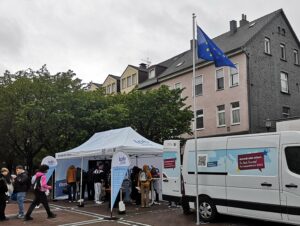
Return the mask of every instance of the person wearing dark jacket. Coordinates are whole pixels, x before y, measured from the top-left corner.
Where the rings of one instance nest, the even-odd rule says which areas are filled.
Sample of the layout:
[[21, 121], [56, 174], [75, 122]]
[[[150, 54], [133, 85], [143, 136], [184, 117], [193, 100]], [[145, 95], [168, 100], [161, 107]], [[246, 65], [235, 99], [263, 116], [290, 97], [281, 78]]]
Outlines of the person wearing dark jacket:
[[94, 192], [94, 187], [93, 172], [94, 170], [93, 169], [89, 169], [89, 171], [87, 173], [87, 186], [88, 198], [89, 200], [93, 200], [94, 198], [95, 190]]
[[31, 216], [32, 211], [34, 210], [36, 206], [42, 203], [48, 215], [48, 218], [55, 218], [56, 216], [57, 215], [50, 211], [50, 208], [48, 202], [47, 197], [45, 193], [49, 190], [53, 188], [52, 187], [47, 185], [46, 174], [49, 168], [49, 166], [45, 165], [41, 165], [37, 173], [36, 174], [36, 178], [34, 184], [34, 193], [35, 197], [30, 206], [25, 216], [25, 221], [34, 220]]
[[16, 173], [17, 175], [15, 179], [14, 180], [14, 193], [16, 193], [19, 210], [17, 217], [18, 218], [24, 218], [24, 201], [26, 194], [26, 193], [28, 190], [28, 185], [30, 184], [30, 180], [28, 176], [23, 167], [24, 166], [18, 165], [16, 168]]
[[6, 200], [6, 193], [8, 190], [6, 181], [5, 177], [6, 177], [8, 172], [1, 169], [0, 180], [0, 221], [4, 221], [9, 219], [5, 216]]

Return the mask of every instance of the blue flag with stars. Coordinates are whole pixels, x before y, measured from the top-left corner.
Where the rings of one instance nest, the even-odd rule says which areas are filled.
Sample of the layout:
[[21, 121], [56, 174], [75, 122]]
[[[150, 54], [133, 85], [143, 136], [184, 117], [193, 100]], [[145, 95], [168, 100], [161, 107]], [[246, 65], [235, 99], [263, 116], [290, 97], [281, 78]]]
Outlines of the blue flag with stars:
[[198, 25], [197, 28], [197, 46], [198, 58], [201, 58], [208, 61], [214, 61], [214, 63], [216, 67], [227, 66], [236, 68], [236, 67], [228, 58], [223, 52], [203, 31]]

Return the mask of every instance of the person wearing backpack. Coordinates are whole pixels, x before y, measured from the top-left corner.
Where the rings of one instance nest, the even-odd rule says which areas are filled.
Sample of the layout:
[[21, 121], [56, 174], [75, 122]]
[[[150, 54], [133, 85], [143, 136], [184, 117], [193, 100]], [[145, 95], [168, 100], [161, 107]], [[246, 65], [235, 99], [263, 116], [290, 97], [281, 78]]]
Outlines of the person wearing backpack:
[[47, 185], [46, 174], [49, 168], [49, 166], [45, 165], [41, 165], [37, 173], [36, 174], [36, 178], [33, 186], [34, 190], [34, 193], [35, 197], [25, 215], [24, 221], [34, 220], [31, 216], [32, 211], [33, 211], [38, 204], [42, 203], [47, 213], [49, 219], [50, 218], [55, 218], [56, 216], [57, 215], [50, 211], [50, 209], [47, 198], [46, 193], [47, 191], [52, 189], [52, 187]]
[[152, 178], [148, 165], [144, 165], [142, 170], [139, 175], [139, 185], [141, 193], [141, 206], [142, 208], [147, 207], [148, 209], [149, 205], [149, 197], [150, 185]]
[[16, 173], [17, 175], [15, 179], [14, 180], [13, 187], [14, 185], [14, 193], [16, 193], [16, 197], [18, 205], [19, 211], [17, 217], [18, 219], [24, 218], [24, 201], [26, 194], [30, 187], [30, 180], [27, 173], [25, 171], [23, 167], [24, 166], [18, 165], [16, 168]]

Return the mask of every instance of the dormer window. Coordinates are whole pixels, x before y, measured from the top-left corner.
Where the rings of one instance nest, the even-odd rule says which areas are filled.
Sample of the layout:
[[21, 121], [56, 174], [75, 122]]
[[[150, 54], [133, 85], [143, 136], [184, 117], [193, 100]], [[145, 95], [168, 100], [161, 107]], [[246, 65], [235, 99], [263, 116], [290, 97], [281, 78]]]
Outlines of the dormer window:
[[184, 64], [184, 61], [179, 62], [176, 66], [177, 67], [178, 67]]
[[149, 72], [149, 79], [156, 77], [155, 76], [155, 69], [151, 69]]

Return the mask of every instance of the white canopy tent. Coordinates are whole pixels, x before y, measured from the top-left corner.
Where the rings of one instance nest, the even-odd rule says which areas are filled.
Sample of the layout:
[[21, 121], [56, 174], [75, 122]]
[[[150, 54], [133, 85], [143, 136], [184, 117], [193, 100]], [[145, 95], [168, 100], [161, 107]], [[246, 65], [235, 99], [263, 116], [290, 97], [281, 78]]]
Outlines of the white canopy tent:
[[88, 161], [92, 159], [111, 159], [114, 153], [120, 151], [127, 153], [130, 158], [136, 161], [132, 161], [132, 165], [142, 166], [145, 162], [149, 165], [154, 165], [161, 170], [162, 160], [163, 146], [153, 142], [143, 137], [130, 127], [122, 128], [96, 133], [88, 140], [79, 146], [70, 150], [64, 152], [56, 153], [56, 158], [58, 161], [58, 166], [56, 170], [56, 184], [55, 188], [58, 192], [56, 192], [56, 198], [60, 192], [61, 196], [62, 189], [65, 185], [66, 170], [71, 164], [81, 168], [87, 171], [88, 165]]
[[114, 152], [120, 151], [124, 151], [129, 155], [139, 156], [144, 155], [155, 155], [162, 154], [163, 146], [159, 144], [153, 142], [143, 137], [130, 127], [124, 127], [126, 128], [117, 129], [96, 133], [88, 140], [86, 142], [75, 148], [64, 152], [56, 153], [56, 160], [83, 157], [99, 155], [104, 156], [112, 156]]

